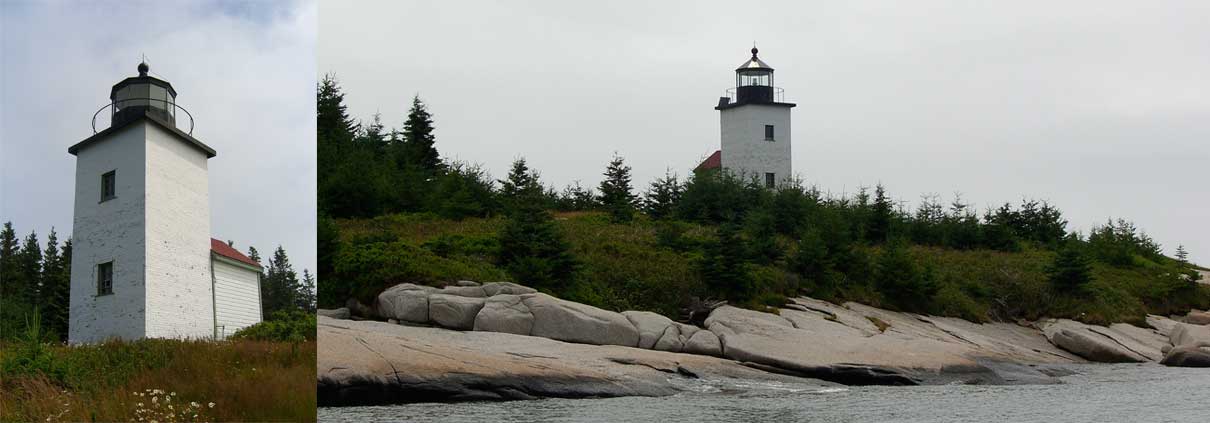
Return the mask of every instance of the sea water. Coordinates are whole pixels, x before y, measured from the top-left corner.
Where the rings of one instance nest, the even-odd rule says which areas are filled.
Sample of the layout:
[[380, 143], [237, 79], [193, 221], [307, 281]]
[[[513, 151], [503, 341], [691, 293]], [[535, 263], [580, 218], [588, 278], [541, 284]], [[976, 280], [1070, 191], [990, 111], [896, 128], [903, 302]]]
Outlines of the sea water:
[[393, 421], [482, 423], [493, 422], [629, 422], [656, 423], [724, 421], [729, 422], [1183, 422], [1210, 423], [1210, 369], [1172, 368], [1151, 364], [1093, 364], [1062, 366], [1076, 373], [1062, 378], [1063, 384], [1004, 386], [976, 385], [950, 385], [902, 387], [821, 387], [815, 384], [776, 383], [736, 380], [673, 380], [687, 391], [671, 397], [633, 397], [594, 399], [548, 399], [527, 401], [411, 404], [393, 406], [320, 408], [319, 421]]

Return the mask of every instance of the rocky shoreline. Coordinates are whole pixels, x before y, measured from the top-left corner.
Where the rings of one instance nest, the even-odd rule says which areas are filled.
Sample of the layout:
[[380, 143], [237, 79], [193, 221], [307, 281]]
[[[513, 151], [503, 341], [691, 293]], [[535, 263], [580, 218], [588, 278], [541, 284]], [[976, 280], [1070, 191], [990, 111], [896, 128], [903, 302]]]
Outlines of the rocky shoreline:
[[1105, 328], [1058, 318], [1032, 322], [979, 324], [959, 319], [888, 311], [856, 303], [834, 304], [809, 298], [796, 298], [774, 314], [723, 306], [712, 311], [702, 327], [678, 323], [655, 313], [630, 311], [618, 313], [555, 298], [518, 284], [462, 282], [442, 289], [404, 283], [382, 292], [372, 307], [351, 302], [347, 309], [321, 310], [318, 331], [318, 393], [320, 406], [366, 405], [416, 402], [672, 395], [684, 390], [678, 380], [729, 378], [773, 382], [856, 385], [979, 384], [1059, 384], [1063, 364], [1091, 362], [1152, 362], [1191, 367], [1210, 367], [1210, 325], [1210, 315], [1196, 311], [1179, 318], [1148, 316], [1148, 329], [1118, 323]]

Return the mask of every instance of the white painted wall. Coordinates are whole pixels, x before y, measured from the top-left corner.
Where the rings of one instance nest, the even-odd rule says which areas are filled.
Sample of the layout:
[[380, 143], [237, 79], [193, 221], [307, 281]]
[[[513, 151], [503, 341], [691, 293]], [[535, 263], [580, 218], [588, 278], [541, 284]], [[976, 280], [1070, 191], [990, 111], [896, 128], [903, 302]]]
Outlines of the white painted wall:
[[146, 267], [146, 337], [207, 338], [213, 335], [213, 307], [210, 272], [210, 217], [206, 155], [162, 128], [144, 123], [146, 127]]
[[[774, 173], [777, 182], [781, 183], [793, 177], [791, 161], [791, 107], [757, 104], [747, 104], [721, 110], [721, 133], [722, 165], [724, 169], [746, 179], [754, 177], [763, 185], [766, 171]], [[765, 141], [764, 125], [774, 125], [774, 141]]]
[[215, 315], [216, 337], [224, 338], [247, 326], [261, 322], [262, 318], [259, 284], [259, 272], [251, 269], [245, 265], [236, 264], [222, 257], [215, 256], [213, 260], [215, 300]]
[[[131, 125], [112, 135], [109, 139], [95, 143], [77, 152], [73, 227], [69, 330], [68, 339], [73, 343], [102, 341], [109, 338], [136, 339], [143, 336], [145, 327], [144, 266], [145, 236], [145, 136], [148, 124], [142, 123]], [[113, 295], [97, 296], [97, 263], [114, 261]], [[115, 170], [116, 198], [101, 203], [101, 175]]]

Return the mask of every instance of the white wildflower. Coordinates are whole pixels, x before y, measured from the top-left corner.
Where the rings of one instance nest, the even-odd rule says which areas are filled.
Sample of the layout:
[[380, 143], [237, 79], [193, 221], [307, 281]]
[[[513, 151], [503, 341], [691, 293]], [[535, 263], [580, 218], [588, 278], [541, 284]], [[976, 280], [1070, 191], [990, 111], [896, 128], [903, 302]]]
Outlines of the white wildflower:
[[215, 404], [214, 402], [209, 402], [208, 406], [210, 407], [208, 408], [214, 408]]

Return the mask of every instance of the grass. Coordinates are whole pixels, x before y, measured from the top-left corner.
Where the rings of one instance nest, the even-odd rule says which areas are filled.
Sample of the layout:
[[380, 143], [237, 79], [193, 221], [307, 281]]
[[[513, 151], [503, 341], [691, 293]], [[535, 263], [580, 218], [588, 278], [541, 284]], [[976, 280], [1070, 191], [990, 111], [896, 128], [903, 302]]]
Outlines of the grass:
[[314, 341], [298, 343], [254, 341], [198, 341], [147, 339], [132, 342], [114, 341], [93, 345], [69, 346], [24, 341], [0, 344], [0, 421], [136, 421], [141, 417], [163, 421], [315, 421], [316, 345]]
[[[1177, 292], [1165, 278], [1171, 268], [1143, 260], [1128, 269], [1093, 262], [1093, 282], [1081, 292], [1061, 293], [1052, 290], [1045, 271], [1056, 253], [1027, 245], [1020, 251], [960, 250], [911, 245], [910, 254], [916, 263], [933, 271], [938, 288], [927, 311], [932, 314], [964, 318], [976, 322], [1065, 317], [1098, 324], [1125, 322], [1141, 324], [1147, 314], [1182, 313], [1190, 307], [1210, 308], [1210, 285]], [[679, 221], [671, 238], [666, 224], [640, 216], [628, 224], [611, 223], [605, 214], [597, 212], [555, 213], [555, 218], [581, 265], [572, 282], [554, 295], [611, 310], [650, 310], [674, 318], [690, 296], [702, 294], [704, 286], [692, 263], [701, 255], [699, 246], [715, 237], [713, 227]], [[355, 295], [368, 302], [380, 291], [397, 283], [410, 282], [441, 286], [462, 279], [482, 281], [510, 279], [494, 262], [496, 233], [503, 223], [503, 218], [450, 220], [427, 214], [396, 214], [367, 219], [337, 220], [343, 250], [336, 269], [336, 278], [353, 278], [351, 285], [361, 288]], [[784, 251], [783, 258], [770, 264], [751, 266], [751, 274], [763, 289], [751, 302], [737, 305], [767, 311], [784, 301], [786, 295], [804, 294], [831, 301], [853, 301], [883, 307], [890, 302], [869, 283], [848, 283], [828, 290], [803, 282], [786, 265], [786, 258], [795, 256], [795, 242], [780, 235], [777, 241]], [[860, 247], [871, 259], [881, 253], [879, 247]], [[320, 298], [321, 302], [342, 303], [343, 299]]]

